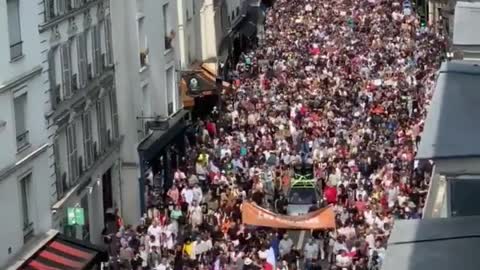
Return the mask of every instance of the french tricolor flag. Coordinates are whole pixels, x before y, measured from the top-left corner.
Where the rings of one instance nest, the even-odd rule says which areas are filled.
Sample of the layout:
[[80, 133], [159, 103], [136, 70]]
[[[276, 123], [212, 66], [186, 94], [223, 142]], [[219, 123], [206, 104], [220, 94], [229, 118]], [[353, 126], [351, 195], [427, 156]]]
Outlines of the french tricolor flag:
[[266, 263], [264, 266], [264, 270], [272, 270], [276, 269], [276, 259], [275, 254], [273, 248], [274, 247], [270, 247], [270, 248], [267, 252], [267, 256]]

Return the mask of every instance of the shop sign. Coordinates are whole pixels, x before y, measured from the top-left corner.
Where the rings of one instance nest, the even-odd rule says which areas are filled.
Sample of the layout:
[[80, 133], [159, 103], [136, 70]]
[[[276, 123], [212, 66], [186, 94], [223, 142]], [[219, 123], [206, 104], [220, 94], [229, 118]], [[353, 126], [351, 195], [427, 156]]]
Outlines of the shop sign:
[[198, 79], [194, 77], [192, 77], [191, 79], [190, 77], [189, 83], [189, 87], [191, 92], [198, 92], [200, 90], [199, 83]]
[[68, 208], [67, 211], [67, 215], [68, 225], [85, 225], [85, 222], [84, 209], [79, 207], [74, 207], [76, 208]]

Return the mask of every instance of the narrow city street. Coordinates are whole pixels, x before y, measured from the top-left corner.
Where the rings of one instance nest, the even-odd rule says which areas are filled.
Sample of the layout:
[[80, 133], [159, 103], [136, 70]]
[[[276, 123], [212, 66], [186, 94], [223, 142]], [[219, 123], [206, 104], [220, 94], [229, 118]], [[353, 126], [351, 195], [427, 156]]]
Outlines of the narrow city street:
[[[409, 268], [414, 260], [444, 257], [433, 254], [418, 257], [410, 239], [428, 242], [415, 228], [435, 223], [425, 219], [476, 213], [446, 200], [463, 198], [449, 181], [453, 174], [477, 168], [475, 161], [449, 162], [448, 153], [437, 141], [453, 149], [464, 141], [450, 139], [452, 133], [467, 133], [465, 126], [476, 126], [468, 106], [457, 129], [435, 134], [455, 119], [437, 108], [451, 102], [459, 109], [463, 101], [478, 101], [473, 90], [464, 95], [462, 83], [477, 85], [471, 78], [480, 74], [479, 65], [468, 62], [480, 55], [468, 41], [469, 34], [457, 32], [453, 53], [450, 25], [465, 23], [480, 6], [474, 3], [458, 4], [460, 17], [451, 2], [399, 0], [141, 0], [61, 0], [29, 1], [7, 0], [0, 10], [6, 42], [0, 58], [0, 108], [0, 139], [3, 143], [0, 155], [0, 214], [6, 222], [0, 237], [0, 269], [17, 270], [95, 269], [136, 270], [393, 270], [392, 266], [406, 266], [400, 270], [425, 270], [431, 267]], [[476, 156], [462, 146], [456, 156]], [[475, 248], [453, 250], [470, 254]], [[473, 141], [478, 135], [464, 136]]]

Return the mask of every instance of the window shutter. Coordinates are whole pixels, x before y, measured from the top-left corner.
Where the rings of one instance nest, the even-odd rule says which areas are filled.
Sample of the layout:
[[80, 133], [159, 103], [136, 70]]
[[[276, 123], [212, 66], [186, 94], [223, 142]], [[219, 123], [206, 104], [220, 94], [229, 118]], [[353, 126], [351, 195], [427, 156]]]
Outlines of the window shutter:
[[101, 103], [99, 100], [96, 105], [97, 113], [97, 122], [98, 136], [99, 148], [100, 152], [103, 152], [104, 143], [103, 138], [103, 134], [102, 115]]
[[90, 112], [86, 112], [83, 117], [83, 137], [84, 141], [85, 157], [86, 157], [85, 164], [87, 167], [91, 165], [93, 161], [93, 151], [92, 138], [91, 121], [91, 117]]
[[67, 145], [68, 165], [69, 171], [68, 170], [70, 181], [70, 182], [74, 182], [76, 177], [75, 174], [75, 169], [76, 165], [74, 162], [73, 158], [73, 154], [74, 150], [73, 151], [74, 146], [73, 131], [73, 127], [74, 126], [70, 125], [67, 128]]
[[77, 52], [79, 60], [78, 63], [79, 67], [78, 65], [80, 84], [80, 88], [84, 88], [86, 86], [87, 76], [87, 72], [88, 64], [87, 66], [86, 47], [86, 38], [85, 33], [81, 33], [78, 38], [77, 41]]
[[110, 17], [107, 17], [106, 21], [105, 19], [105, 32], [106, 50], [107, 64], [109, 65], [113, 64], [113, 53], [112, 44], [111, 37], [112, 39], [111, 30], [111, 21]]
[[92, 74], [95, 76], [97, 73], [98, 72], [97, 69], [96, 60], [97, 62], [96, 51], [96, 30], [97, 26], [93, 26], [92, 30], [91, 31], [92, 49], [92, 66], [93, 70]]
[[61, 46], [61, 60], [62, 64], [63, 92], [63, 99], [67, 98], [71, 96], [71, 77], [70, 60], [71, 62], [70, 46], [69, 42], [68, 42]]
[[66, 0], [57, 0], [57, 12], [61, 15], [63, 15], [65, 13], [66, 7]]
[[94, 31], [96, 36], [95, 41], [95, 49], [96, 59], [97, 71], [97, 75], [99, 75], [102, 73], [103, 65], [103, 61], [101, 53], [101, 37], [100, 28], [101, 27], [97, 26]]

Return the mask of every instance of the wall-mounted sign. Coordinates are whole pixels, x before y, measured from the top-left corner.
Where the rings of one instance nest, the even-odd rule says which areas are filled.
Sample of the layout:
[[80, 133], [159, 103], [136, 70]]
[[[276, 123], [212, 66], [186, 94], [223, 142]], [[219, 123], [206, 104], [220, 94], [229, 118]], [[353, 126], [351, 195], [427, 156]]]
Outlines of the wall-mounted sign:
[[192, 77], [191, 79], [190, 77], [189, 83], [189, 87], [190, 91], [195, 92], [199, 91], [200, 89], [199, 85], [199, 81], [194, 77]]
[[85, 225], [85, 221], [84, 210], [83, 208], [76, 207], [74, 208], [68, 208], [67, 211], [67, 215], [68, 225]]

